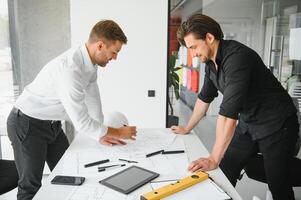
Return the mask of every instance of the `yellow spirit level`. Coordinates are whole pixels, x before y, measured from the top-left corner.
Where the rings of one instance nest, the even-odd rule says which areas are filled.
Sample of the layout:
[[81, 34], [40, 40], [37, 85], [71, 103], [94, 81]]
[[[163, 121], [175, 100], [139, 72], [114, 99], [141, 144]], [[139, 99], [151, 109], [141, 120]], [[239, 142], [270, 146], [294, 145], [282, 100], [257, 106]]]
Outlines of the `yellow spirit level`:
[[143, 200], [159, 200], [166, 197], [183, 190], [189, 187], [207, 179], [209, 177], [207, 173], [201, 172], [197, 172], [197, 173], [190, 176], [184, 178], [180, 180], [175, 183], [164, 186], [151, 192], [146, 193], [142, 195], [140, 199]]

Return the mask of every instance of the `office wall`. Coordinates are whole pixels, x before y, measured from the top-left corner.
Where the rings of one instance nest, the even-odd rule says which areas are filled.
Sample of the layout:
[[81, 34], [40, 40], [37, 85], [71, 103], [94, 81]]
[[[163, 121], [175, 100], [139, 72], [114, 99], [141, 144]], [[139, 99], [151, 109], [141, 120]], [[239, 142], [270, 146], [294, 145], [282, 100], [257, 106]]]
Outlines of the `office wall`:
[[[196, 12], [202, 13], [212, 17], [219, 22], [225, 34], [235, 34], [235, 39], [244, 43], [250, 46], [256, 50], [260, 54], [262, 53], [263, 41], [261, 37], [262, 32], [259, 32], [261, 24], [261, 20], [260, 20], [262, 9], [262, 1], [238, 0], [188, 0], [183, 6], [181, 13], [182, 19], [185, 20], [191, 15]], [[236, 12], [229, 12], [229, 10], [233, 10]]]
[[182, 19], [183, 21], [187, 20], [188, 17], [192, 14], [196, 12], [201, 12], [202, 10], [203, 4], [203, 0], [188, 0], [188, 2], [187, 0], [183, 6], [181, 13]]
[[210, 0], [203, 0], [203, 14], [205, 14], [212, 17], [219, 22], [224, 33], [227, 38], [231, 39], [232, 38], [245, 44], [254, 49], [258, 54], [262, 55], [263, 46], [264, 42], [261, 36], [263, 30], [261, 30], [261, 19], [262, 1], [242, 0], [220, 0], [216, 1]]
[[[113, 61], [106, 66], [106, 68], [99, 71], [99, 84], [103, 108], [105, 113], [116, 110], [125, 113], [129, 119], [130, 123], [138, 126], [138, 128], [155, 127], [165, 127], [166, 115], [166, 94], [167, 62], [167, 44], [168, 0], [131, 0], [127, 1], [121, 0], [92, 0], [88, 1], [76, 0], [70, 0], [71, 14], [71, 41], [72, 45], [77, 45], [87, 40], [88, 35], [93, 25], [100, 19], [113, 19], [121, 26], [128, 38], [128, 44], [124, 46], [119, 55], [117, 61]], [[155, 90], [157, 96], [153, 97], [148, 97], [148, 90]]]
[[56, 0], [58, 1], [46, 0], [41, 1], [39, 0], [8, 0], [9, 14], [10, 42], [11, 43], [13, 68], [14, 74], [14, 84], [19, 85], [20, 87], [20, 91], [22, 91], [24, 87], [34, 79], [37, 74], [46, 63], [53, 58], [70, 47], [70, 27], [69, 23], [70, 19], [69, 10], [69, 0]]

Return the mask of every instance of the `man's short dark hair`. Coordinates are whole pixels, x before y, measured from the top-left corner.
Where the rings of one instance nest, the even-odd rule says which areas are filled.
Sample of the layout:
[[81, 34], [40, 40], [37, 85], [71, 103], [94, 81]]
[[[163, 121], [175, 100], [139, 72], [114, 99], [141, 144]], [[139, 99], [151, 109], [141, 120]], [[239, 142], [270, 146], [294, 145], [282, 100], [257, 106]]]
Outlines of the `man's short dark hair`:
[[95, 24], [90, 33], [89, 40], [89, 42], [93, 43], [98, 41], [99, 39], [103, 39], [108, 41], [111, 42], [119, 41], [125, 44], [127, 43], [127, 38], [122, 30], [117, 23], [112, 20], [102, 20]]
[[185, 44], [184, 37], [191, 33], [193, 33], [196, 39], [205, 39], [207, 33], [212, 33], [210, 34], [214, 35], [215, 39], [219, 40], [223, 39], [224, 36], [220, 26], [215, 20], [208, 16], [201, 14], [197, 13], [189, 17], [186, 21], [182, 23], [177, 32], [177, 36], [178, 40], [181, 44], [185, 46]]

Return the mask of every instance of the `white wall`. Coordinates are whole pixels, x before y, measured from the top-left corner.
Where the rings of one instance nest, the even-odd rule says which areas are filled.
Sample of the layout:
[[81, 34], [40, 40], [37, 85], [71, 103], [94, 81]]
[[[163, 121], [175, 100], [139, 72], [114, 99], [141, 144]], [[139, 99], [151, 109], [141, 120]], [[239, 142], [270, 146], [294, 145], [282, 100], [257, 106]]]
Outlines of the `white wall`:
[[[87, 40], [91, 28], [99, 19], [114, 19], [121, 27], [128, 38], [128, 43], [121, 51], [117, 60], [108, 64], [107, 67], [99, 72], [99, 83], [101, 96], [103, 107], [105, 113], [110, 111], [117, 110], [126, 114], [130, 123], [138, 126], [138, 128], [157, 127], [165, 127], [166, 115], [166, 95], [167, 63], [167, 42], [168, 0], [100, 0], [92, 0], [88, 1], [76, 0], [70, 0], [71, 14], [71, 42], [72, 46]], [[147, 92], [150, 89], [156, 91], [156, 97], [148, 97]]]

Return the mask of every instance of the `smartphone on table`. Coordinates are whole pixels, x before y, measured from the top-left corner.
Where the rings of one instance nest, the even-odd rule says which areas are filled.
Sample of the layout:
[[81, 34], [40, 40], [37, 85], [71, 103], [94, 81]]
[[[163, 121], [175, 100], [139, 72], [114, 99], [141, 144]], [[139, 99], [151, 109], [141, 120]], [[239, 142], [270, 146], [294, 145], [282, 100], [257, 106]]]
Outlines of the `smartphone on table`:
[[52, 184], [67, 185], [82, 185], [85, 180], [85, 177], [68, 176], [67, 176], [58, 175], [54, 177], [51, 181]]

